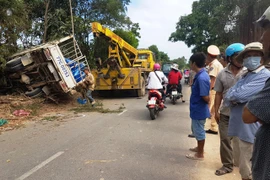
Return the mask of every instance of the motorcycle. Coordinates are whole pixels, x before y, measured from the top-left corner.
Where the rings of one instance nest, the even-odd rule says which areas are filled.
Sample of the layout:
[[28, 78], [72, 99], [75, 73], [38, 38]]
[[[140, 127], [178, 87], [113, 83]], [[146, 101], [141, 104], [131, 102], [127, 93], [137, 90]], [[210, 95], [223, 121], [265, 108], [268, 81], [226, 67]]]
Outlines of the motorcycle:
[[173, 105], [175, 105], [177, 100], [180, 99], [181, 94], [179, 94], [177, 90], [179, 88], [176, 86], [179, 86], [175, 84], [173, 85], [172, 85], [170, 89], [170, 93], [169, 97], [171, 100]]
[[189, 76], [188, 75], [184, 75], [184, 80], [185, 84], [189, 84]]
[[148, 99], [146, 107], [148, 108], [150, 115], [151, 119], [154, 120], [156, 119], [160, 111], [162, 111], [164, 108], [164, 104], [162, 100], [162, 96], [161, 92], [157, 91], [159, 90], [155, 90], [151, 89], [153, 90], [149, 90], [148, 97]]

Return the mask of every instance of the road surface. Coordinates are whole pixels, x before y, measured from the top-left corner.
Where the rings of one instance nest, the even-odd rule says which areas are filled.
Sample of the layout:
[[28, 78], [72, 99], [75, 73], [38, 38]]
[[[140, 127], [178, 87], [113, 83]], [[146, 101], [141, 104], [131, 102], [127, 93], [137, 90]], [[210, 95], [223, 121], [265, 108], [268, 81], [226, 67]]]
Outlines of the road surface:
[[[146, 97], [140, 99], [138, 98], [131, 97], [125, 98], [102, 99], [105, 108], [115, 109], [124, 104], [125, 110], [121, 113], [106, 113], [102, 114], [97, 112], [73, 114], [61, 121], [50, 121], [33, 123], [27, 124], [25, 128], [3, 133], [0, 137], [0, 145], [1, 149], [0, 158], [0, 180], [7, 180], [113, 180], [207, 180], [226, 179], [235, 180], [241, 179], [236, 168], [232, 173], [219, 177], [214, 174], [215, 170], [221, 166], [219, 158], [219, 136], [215, 135], [207, 135], [205, 147], [205, 161], [195, 161], [187, 159], [185, 155], [189, 153], [188, 148], [197, 146], [195, 139], [186, 137], [190, 132], [189, 105], [189, 100], [184, 103], [178, 101], [176, 105], [172, 105], [169, 100], [166, 103], [168, 108], [161, 113], [155, 121], [150, 120], [149, 113], [146, 108]], [[185, 86], [184, 90], [185, 98], [189, 99], [189, 88]]]

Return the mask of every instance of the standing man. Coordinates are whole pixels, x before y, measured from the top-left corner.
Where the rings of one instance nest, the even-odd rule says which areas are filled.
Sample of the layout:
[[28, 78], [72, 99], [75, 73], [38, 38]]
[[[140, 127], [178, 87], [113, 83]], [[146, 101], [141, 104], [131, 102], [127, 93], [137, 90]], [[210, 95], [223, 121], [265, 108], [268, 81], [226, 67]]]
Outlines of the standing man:
[[190, 117], [192, 120], [192, 130], [194, 134], [197, 141], [197, 147], [188, 149], [196, 153], [194, 154], [189, 154], [185, 156], [188, 158], [194, 160], [203, 160], [204, 158], [205, 131], [204, 128], [206, 120], [210, 115], [208, 105], [210, 101], [209, 93], [210, 91], [210, 80], [209, 76], [205, 70], [204, 68], [205, 64], [206, 57], [204, 53], [195, 53], [197, 54], [193, 54], [190, 58], [191, 65], [191, 69], [195, 71], [196, 73], [192, 87], [192, 90], [190, 100]]
[[210, 85], [210, 106], [209, 106], [211, 114], [211, 125], [210, 129], [206, 130], [206, 133], [214, 134], [218, 134], [218, 127], [217, 123], [215, 119], [215, 109], [214, 105], [215, 97], [216, 91], [215, 93], [214, 87], [217, 75], [223, 68], [222, 64], [217, 60], [217, 57], [220, 53], [220, 51], [218, 47], [214, 45], [210, 45], [207, 49], [207, 53], [208, 52], [207, 58], [209, 62], [209, 66], [208, 73], [210, 77], [211, 82]]
[[[225, 52], [226, 56], [226, 60], [230, 64], [221, 71], [216, 78], [214, 89], [216, 91], [215, 100], [215, 118], [218, 124], [220, 135], [220, 156], [222, 164], [223, 165], [220, 169], [216, 170], [215, 174], [219, 176], [233, 171], [234, 161], [234, 156], [232, 144], [232, 137], [228, 137], [228, 129], [230, 113], [230, 108], [225, 106], [221, 103], [228, 90], [235, 84], [237, 80], [237, 76], [242, 73], [242, 65], [237, 62], [235, 57], [242, 51], [244, 50], [245, 46], [240, 43], [234, 43], [227, 47]], [[235, 156], [236, 159], [240, 157]]]
[[242, 119], [242, 115], [243, 109], [246, 103], [256, 94], [263, 89], [266, 81], [270, 76], [270, 71], [266, 69], [263, 65], [264, 61], [262, 57], [263, 57], [263, 48], [261, 43], [257, 42], [253, 42], [245, 46], [245, 50], [240, 53], [236, 58], [241, 63], [247, 68], [248, 72], [245, 74], [243, 76], [227, 93], [224, 99], [225, 105], [229, 105], [231, 113], [230, 114], [229, 124], [228, 131], [228, 136], [235, 137], [238, 141], [238, 147], [233, 147], [239, 149], [239, 169], [242, 179], [243, 180], [248, 180], [252, 179], [251, 164], [251, 160], [253, 149], [253, 145], [255, 137], [255, 134], [260, 126], [258, 122], [253, 124], [245, 124]]
[[[260, 122], [262, 124], [256, 133], [256, 137], [253, 150], [252, 159], [252, 180], [266, 180], [270, 179], [269, 166], [270, 168], [270, 155], [269, 151], [270, 147], [270, 112], [268, 108], [269, 106], [270, 98], [269, 94], [270, 90], [270, 82], [269, 78], [266, 82], [265, 87], [248, 102], [244, 108], [242, 117], [244, 122], [248, 124]], [[264, 56], [265, 60], [270, 59], [270, 53], [269, 55], [270, 49], [270, 5], [266, 10], [262, 16], [257, 22], [261, 26], [265, 28], [265, 31], [262, 36], [262, 41], [264, 49]], [[265, 37], [266, 33], [268, 33], [268, 37]]]
[[84, 68], [84, 72], [86, 75], [85, 79], [80, 83], [78, 84], [82, 84], [82, 86], [84, 89], [85, 95], [89, 100], [91, 105], [94, 106], [95, 102], [94, 98], [92, 97], [92, 93], [94, 90], [95, 84], [95, 80], [92, 74], [89, 69], [90, 68], [85, 67], [87, 68]]

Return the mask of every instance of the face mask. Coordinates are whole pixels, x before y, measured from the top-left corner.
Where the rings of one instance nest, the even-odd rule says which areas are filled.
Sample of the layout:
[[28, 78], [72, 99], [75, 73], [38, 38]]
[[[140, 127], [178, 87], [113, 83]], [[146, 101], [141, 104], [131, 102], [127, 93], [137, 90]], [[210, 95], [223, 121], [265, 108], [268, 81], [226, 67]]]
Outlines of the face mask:
[[261, 57], [259, 56], [255, 56], [257, 57], [251, 57], [245, 58], [243, 62], [243, 66], [244, 66], [249, 70], [254, 70], [258, 68], [261, 64], [260, 63]]

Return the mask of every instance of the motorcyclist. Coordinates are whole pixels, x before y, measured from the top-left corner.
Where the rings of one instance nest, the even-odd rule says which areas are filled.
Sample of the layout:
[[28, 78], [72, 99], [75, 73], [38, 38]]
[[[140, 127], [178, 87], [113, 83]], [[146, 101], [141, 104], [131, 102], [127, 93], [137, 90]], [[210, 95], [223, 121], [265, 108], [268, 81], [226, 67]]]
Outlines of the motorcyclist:
[[159, 63], [155, 63], [153, 69], [155, 70], [151, 72], [150, 71], [147, 81], [147, 89], [153, 89], [157, 90], [162, 93], [162, 99], [164, 103], [165, 101], [166, 96], [164, 90], [163, 84], [167, 84], [168, 83], [168, 79], [167, 78], [161, 70], [160, 72], [161, 67]]
[[185, 83], [188, 84], [189, 80], [189, 77], [190, 73], [189, 69], [186, 69], [184, 72]]
[[173, 85], [177, 85], [177, 89], [178, 93], [182, 94], [180, 96], [182, 100], [182, 102], [185, 102], [184, 98], [183, 100], [182, 89], [181, 82], [180, 82], [182, 78], [182, 74], [179, 71], [178, 66], [177, 64], [173, 64], [171, 67], [171, 70], [168, 76], [168, 80], [169, 82], [167, 86], [167, 95], [170, 95], [172, 90], [171, 91], [171, 86]]

